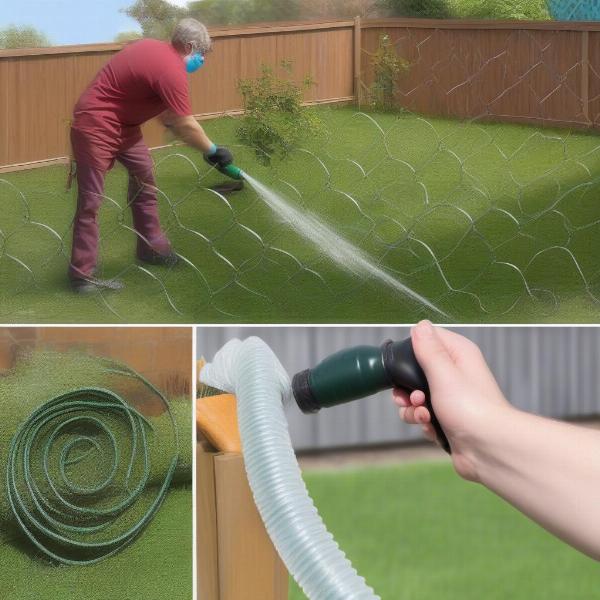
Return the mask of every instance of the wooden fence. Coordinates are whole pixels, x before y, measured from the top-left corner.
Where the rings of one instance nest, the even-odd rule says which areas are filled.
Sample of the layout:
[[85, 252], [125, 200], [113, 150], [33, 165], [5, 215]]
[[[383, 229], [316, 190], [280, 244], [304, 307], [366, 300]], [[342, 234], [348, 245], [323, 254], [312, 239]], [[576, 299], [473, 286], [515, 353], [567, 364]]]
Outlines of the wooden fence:
[[[309, 72], [317, 83], [306, 95], [306, 101], [315, 103], [348, 101], [354, 99], [354, 74], [353, 63], [354, 21], [337, 21], [323, 23], [299, 23], [212, 30], [214, 49], [201, 72], [190, 78], [193, 113], [202, 118], [241, 111], [242, 105], [237, 89], [238, 79], [257, 76], [262, 63], [277, 65], [285, 58], [293, 61], [293, 75], [300, 80]], [[116, 52], [123, 48], [123, 44], [104, 44], [0, 52], [0, 166], [29, 166], [37, 161], [60, 160], [69, 154], [69, 123], [76, 100], [104, 63]], [[150, 147], [162, 146], [166, 139], [158, 123], [149, 123], [144, 132]]]
[[[382, 33], [387, 33], [410, 68], [400, 77], [398, 104], [418, 113], [469, 119], [491, 119], [568, 127], [595, 128], [600, 121], [600, 23], [459, 21], [405, 19], [359, 20], [346, 21], [308, 22], [249, 26], [211, 31], [216, 48], [202, 71], [190, 79], [193, 110], [200, 119], [241, 112], [242, 104], [236, 87], [238, 79], [257, 76], [261, 63], [276, 65], [283, 59], [291, 59], [295, 79], [311, 73], [317, 85], [306, 93], [305, 101], [313, 103], [365, 101], [365, 92], [373, 79], [372, 55]], [[0, 170], [11, 170], [64, 159], [69, 153], [68, 133], [71, 110], [77, 98], [101, 66], [123, 46], [116, 43], [0, 52]], [[144, 129], [151, 148], [165, 144], [164, 133], [155, 122]]]
[[13, 368], [19, 352], [36, 348], [48, 348], [61, 352], [76, 350], [92, 355], [112, 358], [125, 363], [146, 377], [171, 398], [191, 395], [192, 387], [192, 340], [189, 327], [141, 327], [109, 328], [87, 327], [66, 328], [58, 327], [24, 327], [10, 328], [2, 327], [0, 331], [0, 378], [3, 371]]
[[471, 21], [391, 20], [372, 20], [362, 24], [362, 91], [373, 81], [372, 57], [383, 34], [388, 34], [399, 55], [408, 62], [408, 68], [399, 78], [398, 104], [417, 113], [465, 119], [519, 122], [546, 126], [591, 128], [600, 125], [600, 23]]

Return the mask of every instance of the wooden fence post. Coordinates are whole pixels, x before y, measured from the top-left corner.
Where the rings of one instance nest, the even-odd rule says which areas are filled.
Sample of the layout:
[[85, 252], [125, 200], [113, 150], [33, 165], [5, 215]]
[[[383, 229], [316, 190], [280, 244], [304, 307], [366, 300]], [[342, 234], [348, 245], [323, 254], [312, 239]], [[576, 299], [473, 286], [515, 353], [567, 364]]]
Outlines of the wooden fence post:
[[355, 100], [359, 108], [361, 104], [361, 71], [362, 49], [362, 25], [360, 16], [356, 16], [354, 20], [354, 92]]
[[590, 78], [589, 51], [589, 31], [584, 31], [581, 33], [582, 37], [582, 46], [581, 53], [582, 51], [581, 66], [582, 70], [581, 85], [581, 98], [583, 114], [588, 124], [591, 125], [589, 109], [589, 100], [590, 102], [589, 93]]
[[205, 440], [199, 439], [197, 443], [196, 454], [196, 526], [197, 530], [196, 549], [197, 573], [197, 600], [220, 600], [219, 587], [218, 560], [217, 527], [217, 512], [214, 479], [214, 451]]
[[197, 444], [197, 505], [196, 509], [197, 547], [198, 600], [288, 600], [288, 573], [267, 534], [252, 497], [244, 467], [243, 459], [240, 454], [219, 452], [201, 437]]

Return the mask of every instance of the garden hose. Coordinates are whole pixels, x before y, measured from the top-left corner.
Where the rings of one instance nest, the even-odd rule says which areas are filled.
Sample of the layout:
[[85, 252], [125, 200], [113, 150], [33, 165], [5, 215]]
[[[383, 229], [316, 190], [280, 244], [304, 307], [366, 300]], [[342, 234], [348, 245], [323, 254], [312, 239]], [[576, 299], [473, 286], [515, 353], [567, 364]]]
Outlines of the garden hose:
[[293, 377], [292, 386], [294, 397], [300, 409], [305, 413], [315, 413], [322, 408], [334, 406], [363, 398], [393, 387], [400, 388], [408, 392], [419, 390], [425, 392], [425, 405], [429, 410], [432, 425], [440, 444], [446, 452], [451, 453], [451, 447], [433, 409], [427, 379], [415, 356], [410, 338], [400, 342], [385, 341], [381, 347], [363, 345], [340, 351], [324, 359], [318, 366], [299, 372]]
[[[175, 450], [163, 480], [157, 487], [156, 494], [140, 502], [142, 494], [149, 492], [147, 486], [151, 473], [151, 454], [148, 436], [154, 431], [152, 424], [122, 397], [108, 389], [92, 387], [75, 389], [52, 398], [34, 410], [18, 429], [10, 444], [6, 475], [7, 494], [10, 508], [23, 533], [41, 552], [54, 561], [69, 565], [93, 564], [112, 556], [132, 543], [152, 520], [165, 499], [179, 459], [179, 443], [176, 423], [167, 400], [151, 383], [129, 368], [111, 362], [111, 372], [139, 379], [164, 401], [173, 427]], [[108, 447], [108, 472], [91, 483], [76, 480], [70, 470], [80, 464], [80, 470], [89, 471], [88, 465], [98, 465], [105, 456]], [[123, 431], [128, 432], [126, 440], [118, 435]]]
[[236, 395], [239, 425], [246, 471], [255, 502], [270, 538], [289, 571], [310, 600], [373, 600], [378, 598], [362, 577], [360, 577], [326, 528], [306, 489], [291, 443], [283, 403], [291, 399], [291, 387], [289, 377], [269, 347], [260, 338], [252, 337], [244, 341], [234, 340], [227, 343], [215, 356], [212, 363], [205, 365], [200, 372], [200, 382]]

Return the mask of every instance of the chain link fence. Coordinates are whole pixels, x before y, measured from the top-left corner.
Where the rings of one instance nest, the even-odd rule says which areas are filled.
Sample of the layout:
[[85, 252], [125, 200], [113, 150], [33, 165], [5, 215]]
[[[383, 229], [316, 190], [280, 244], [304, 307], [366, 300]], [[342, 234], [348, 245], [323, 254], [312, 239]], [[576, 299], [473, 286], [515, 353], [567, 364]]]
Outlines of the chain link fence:
[[[174, 268], [146, 266], [132, 259], [136, 238], [127, 206], [125, 174], [117, 170], [109, 178], [101, 216], [101, 276], [123, 279], [126, 289], [86, 298], [71, 297], [66, 279], [70, 247], [70, 227], [75, 198], [62, 192], [63, 172], [56, 170], [5, 175], [0, 181], [1, 224], [0, 229], [1, 318], [37, 322], [64, 320], [60, 313], [69, 310], [76, 320], [96, 321], [265, 322], [408, 322], [424, 317], [447, 322], [541, 321], [596, 322], [600, 314], [600, 264], [598, 260], [600, 217], [600, 148], [594, 128], [595, 70], [583, 98], [583, 55], [558, 53], [552, 44], [567, 42], [553, 33], [536, 40], [530, 55], [514, 57], [514, 39], [531, 33], [511, 32], [501, 39], [494, 32], [478, 31], [475, 37], [449, 38], [443, 30], [432, 29], [427, 34], [401, 30], [393, 41], [410, 65], [399, 86], [397, 110], [383, 113], [347, 108], [317, 109], [327, 132], [283, 160], [275, 158], [266, 167], [253, 149], [235, 144], [235, 119], [227, 117], [207, 125], [221, 143], [231, 144], [238, 166], [278, 194], [281, 211], [249, 185], [235, 195], [223, 196], [210, 188], [222, 178], [190, 150], [175, 146], [155, 153], [161, 220], [181, 260]], [[576, 110], [569, 119], [552, 117], [552, 102], [566, 110], [565, 97]], [[565, 127], [570, 123], [588, 124], [588, 131]]]

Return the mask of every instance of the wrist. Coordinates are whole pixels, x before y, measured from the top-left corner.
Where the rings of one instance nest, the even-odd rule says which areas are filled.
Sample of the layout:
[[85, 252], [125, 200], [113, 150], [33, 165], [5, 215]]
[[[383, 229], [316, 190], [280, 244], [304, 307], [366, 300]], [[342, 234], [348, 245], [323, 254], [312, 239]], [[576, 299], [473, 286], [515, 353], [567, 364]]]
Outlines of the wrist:
[[509, 404], [503, 404], [494, 407], [492, 411], [487, 406], [485, 418], [469, 431], [457, 445], [460, 459], [469, 466], [470, 479], [487, 486], [489, 480], [494, 478], [494, 473], [503, 461], [506, 448], [506, 443], [510, 432], [518, 428], [518, 424], [524, 414]]
[[205, 153], [206, 156], [211, 156], [215, 154], [217, 150], [217, 145], [211, 142], [209, 147], [207, 151]]

